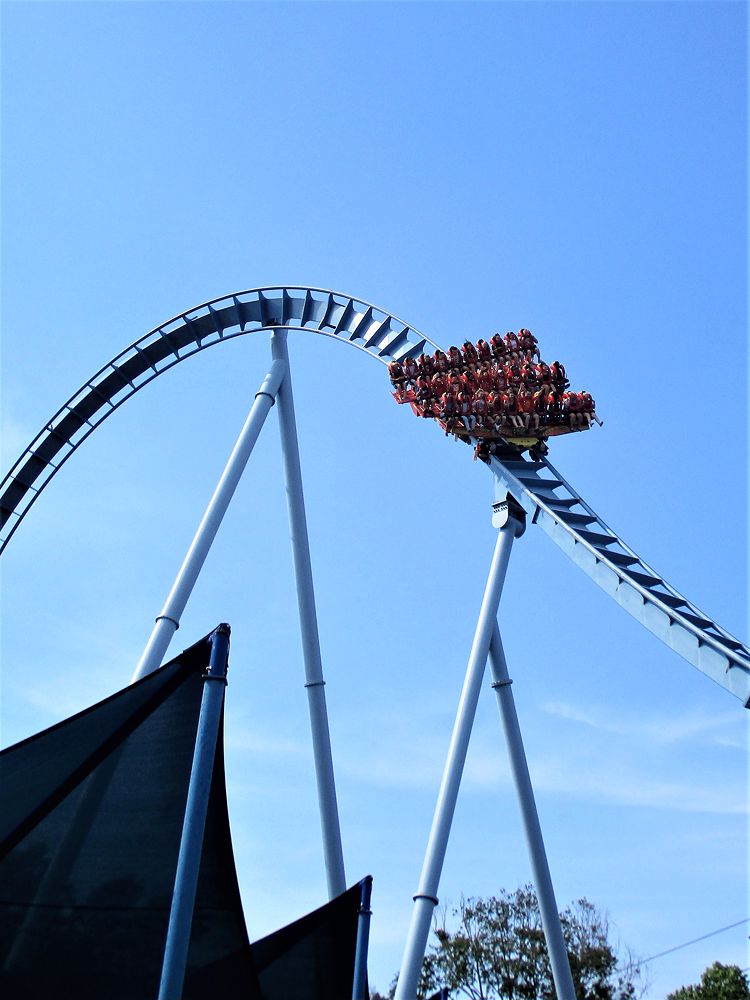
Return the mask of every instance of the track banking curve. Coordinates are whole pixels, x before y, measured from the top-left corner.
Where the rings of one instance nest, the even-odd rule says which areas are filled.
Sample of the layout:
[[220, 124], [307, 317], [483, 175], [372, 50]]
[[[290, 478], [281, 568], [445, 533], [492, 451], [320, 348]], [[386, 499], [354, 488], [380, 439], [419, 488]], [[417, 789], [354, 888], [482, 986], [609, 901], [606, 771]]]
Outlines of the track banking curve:
[[[289, 285], [250, 289], [214, 299], [183, 312], [150, 331], [101, 368], [47, 422], [0, 483], [0, 554], [43, 489], [82, 443], [119, 406], [164, 371], [210, 346], [245, 334], [282, 328], [318, 333], [351, 344], [384, 363], [418, 355], [427, 347], [439, 346], [390, 313], [360, 299], [324, 289]], [[750, 706], [750, 650], [671, 587], [617, 536], [547, 461], [531, 461], [510, 447], [490, 460], [500, 500], [508, 491], [531, 517], [591, 578], [639, 622], [688, 661]]]

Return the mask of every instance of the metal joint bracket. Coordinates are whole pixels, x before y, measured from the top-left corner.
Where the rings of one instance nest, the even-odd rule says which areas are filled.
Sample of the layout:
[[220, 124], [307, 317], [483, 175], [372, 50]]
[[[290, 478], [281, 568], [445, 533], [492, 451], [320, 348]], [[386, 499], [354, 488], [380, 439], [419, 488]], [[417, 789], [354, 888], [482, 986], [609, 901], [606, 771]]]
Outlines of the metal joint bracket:
[[229, 683], [226, 675], [216, 675], [208, 672], [203, 674], [202, 675], [202, 680], [205, 681], [222, 682], [225, 686]]
[[526, 525], [526, 513], [509, 492], [504, 500], [495, 500], [492, 505], [492, 526], [501, 530], [513, 521], [514, 537], [519, 538], [524, 533]]
[[505, 686], [512, 685], [513, 681], [509, 678], [495, 682], [491, 685], [494, 690], [497, 690]]
[[428, 894], [422, 893], [418, 893], [413, 896], [413, 899], [415, 902], [420, 899], [425, 899], [432, 902], [436, 907], [440, 900], [435, 896]]
[[158, 615], [154, 622], [158, 622], [161, 620], [168, 621], [172, 623], [175, 627], [175, 629], [179, 629], [180, 626], [178, 621], [172, 617], [165, 615]]
[[276, 397], [272, 394], [264, 391], [260, 391], [256, 393], [254, 398], [256, 399], [260, 396], [264, 396], [268, 397], [271, 401], [271, 405], [274, 405], [276, 401]]
[[325, 686], [325, 680], [317, 680], [319, 681], [308, 682], [304, 684], [304, 688], [310, 688], [318, 686]]

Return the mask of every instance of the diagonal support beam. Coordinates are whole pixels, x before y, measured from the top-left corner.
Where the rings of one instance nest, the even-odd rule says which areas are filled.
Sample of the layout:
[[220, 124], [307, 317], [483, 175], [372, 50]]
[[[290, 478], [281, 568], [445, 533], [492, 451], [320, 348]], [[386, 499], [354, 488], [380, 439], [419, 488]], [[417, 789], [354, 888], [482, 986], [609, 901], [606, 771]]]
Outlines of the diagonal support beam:
[[307, 526], [288, 352], [286, 329], [278, 328], [271, 333], [271, 348], [273, 359], [284, 363], [287, 373], [278, 393], [277, 399], [297, 593], [308, 704], [311, 726], [319, 808], [323, 838], [324, 854], [329, 899], [346, 891], [346, 882], [323, 675]]
[[417, 892], [395, 996], [396, 1000], [415, 1000], [420, 972], [426, 949], [434, 909], [438, 902], [437, 893], [459, 789], [491, 641], [513, 541], [523, 530], [523, 522], [509, 516], [498, 534], [460, 699]]
[[160, 667], [172, 637], [178, 628], [181, 617], [245, 468], [264, 422], [286, 375], [286, 366], [283, 360], [273, 362], [256, 395], [251, 409], [199, 526], [135, 671], [131, 683], [152, 672]]
[[499, 628], [495, 622], [489, 652], [492, 677], [502, 720], [507, 749], [519, 804], [530, 861], [558, 1000], [575, 1000], [575, 992], [543, 839], [524, 748]]

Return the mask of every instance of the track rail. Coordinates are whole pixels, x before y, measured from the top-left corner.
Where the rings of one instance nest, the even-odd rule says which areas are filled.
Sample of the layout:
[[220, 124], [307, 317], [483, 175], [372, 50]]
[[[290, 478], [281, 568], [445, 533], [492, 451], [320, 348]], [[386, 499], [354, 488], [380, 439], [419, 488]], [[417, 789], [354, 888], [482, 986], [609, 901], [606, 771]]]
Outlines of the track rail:
[[[43, 427], [0, 483], [0, 554], [44, 488], [89, 435], [132, 395], [174, 365], [216, 344], [249, 333], [282, 328], [323, 334], [357, 347], [383, 363], [418, 355], [428, 346], [438, 346], [399, 318], [361, 299], [319, 288], [287, 285], [251, 289], [208, 301], [176, 316], [147, 333], [95, 373]], [[590, 577], [643, 625], [683, 657], [750, 707], [750, 650], [671, 587], [606, 525], [548, 461], [530, 461], [509, 448], [507, 454], [490, 459], [500, 498], [509, 491], [532, 518]]]
[[27, 447], [0, 484], [0, 554], [42, 491], [77, 448], [111, 413], [159, 375], [189, 357], [216, 344], [243, 335], [281, 327], [321, 334], [352, 344], [384, 363], [420, 354], [427, 344], [434, 349], [438, 346], [392, 314], [362, 300], [341, 293], [317, 288], [287, 285], [251, 289], [208, 301], [176, 316], [148, 332], [101, 368], [58, 410]]
[[641, 624], [683, 657], [750, 707], [750, 649], [693, 605], [646, 563], [605, 523], [547, 460], [531, 461], [509, 451], [506, 455], [492, 458], [489, 463], [496, 477], [499, 500], [509, 492], [527, 513], [585, 573]]

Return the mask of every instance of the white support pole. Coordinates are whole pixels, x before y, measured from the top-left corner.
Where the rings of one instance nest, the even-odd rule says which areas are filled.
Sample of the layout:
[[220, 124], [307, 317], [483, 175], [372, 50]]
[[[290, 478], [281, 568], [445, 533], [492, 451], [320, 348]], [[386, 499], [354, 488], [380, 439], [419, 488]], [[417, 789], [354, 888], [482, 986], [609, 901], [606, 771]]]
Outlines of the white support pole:
[[551, 967], [558, 1000], [575, 1000], [575, 991], [558, 911], [519, 724], [499, 628], [495, 622], [489, 652], [493, 684], [502, 718], [504, 733], [522, 819]]
[[227, 680], [230, 629], [227, 624], [220, 624], [212, 635], [209, 668], [202, 678], [204, 683], [182, 830], [159, 989], [158, 1000], [178, 1000], [182, 997], [201, 861], [206, 820], [212, 783], [215, 757]]
[[421, 968], [425, 953], [434, 909], [438, 902], [437, 892], [466, 756], [499, 603], [513, 541], [524, 529], [524, 522], [509, 514], [498, 535], [477, 625], [455, 722], [417, 892], [395, 996], [396, 1000], [415, 1000]]
[[285, 362], [288, 371], [277, 395], [279, 423], [284, 464], [291, 539], [294, 563], [307, 695], [312, 734], [313, 749], [328, 891], [330, 899], [346, 891], [346, 882], [327, 713], [306, 518], [287, 342], [287, 331], [281, 327], [271, 333], [272, 358]]
[[286, 375], [286, 365], [282, 359], [273, 362], [256, 395], [248, 416], [194, 537], [190, 547], [134, 673], [131, 683], [159, 668], [172, 638], [179, 625], [182, 614], [241, 477], [264, 422]]

